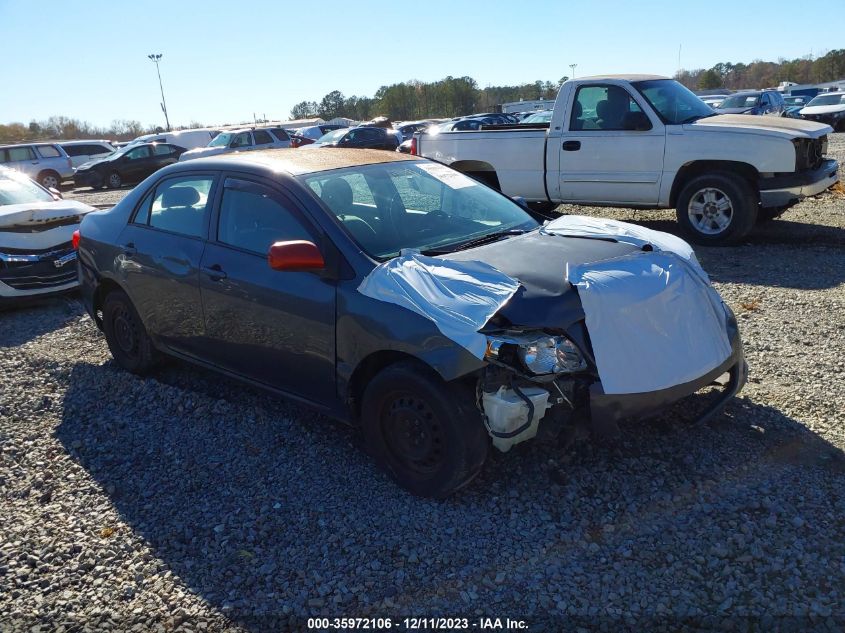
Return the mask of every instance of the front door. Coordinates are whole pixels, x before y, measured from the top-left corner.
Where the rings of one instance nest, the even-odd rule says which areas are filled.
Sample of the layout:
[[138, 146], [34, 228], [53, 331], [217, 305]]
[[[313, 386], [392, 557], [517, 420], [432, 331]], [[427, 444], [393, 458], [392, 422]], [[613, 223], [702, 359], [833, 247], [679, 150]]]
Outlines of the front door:
[[138, 182], [143, 179], [152, 172], [153, 160], [150, 146], [144, 145], [133, 149], [126, 153], [122, 158], [118, 171], [125, 182]]
[[665, 128], [661, 121], [647, 110], [622, 86], [606, 84], [589, 84], [578, 87], [560, 143], [560, 198], [566, 202], [598, 202], [652, 205], [658, 202], [665, 143]]
[[215, 177], [211, 173], [168, 178], [160, 182], [142, 201], [119, 237], [120, 252], [118, 269], [122, 277], [122, 282], [149, 333], [167, 345], [179, 351], [195, 353], [199, 350], [204, 328], [199, 283], [199, 268], [207, 234], [208, 209]]
[[336, 293], [334, 281], [310, 272], [280, 272], [269, 268], [267, 255], [270, 245], [277, 241], [306, 240], [321, 244], [320, 233], [304, 216], [293, 201], [273, 186], [255, 181], [231, 177], [225, 179], [219, 207], [214, 215], [212, 234], [202, 259], [200, 286], [205, 317], [206, 349], [216, 363], [233, 372], [284, 391], [315, 401], [325, 401], [335, 396], [335, 309]]

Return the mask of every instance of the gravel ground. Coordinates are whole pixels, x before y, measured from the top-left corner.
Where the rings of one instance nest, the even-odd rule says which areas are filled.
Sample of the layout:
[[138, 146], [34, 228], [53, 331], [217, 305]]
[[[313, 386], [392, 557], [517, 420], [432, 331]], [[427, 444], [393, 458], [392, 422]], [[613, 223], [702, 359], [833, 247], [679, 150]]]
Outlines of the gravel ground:
[[[176, 361], [145, 380], [120, 371], [110, 359], [103, 337], [73, 297], [0, 315], [0, 629], [5, 630], [150, 630], [221, 631], [306, 630], [306, 616], [463, 616], [476, 623], [479, 616], [522, 618], [537, 632], [577, 627], [612, 630], [841, 630], [845, 623], [845, 457], [845, 194], [828, 193], [804, 202], [753, 234], [745, 246], [697, 250], [720, 293], [738, 314], [751, 370], [750, 383], [722, 415], [705, 425], [691, 425], [689, 400], [654, 421], [627, 425], [615, 443], [586, 443], [566, 454], [543, 442], [524, 443], [505, 456], [495, 455], [479, 479], [458, 495], [440, 504], [404, 494], [359, 451], [357, 434], [307, 410]], [[582, 208], [577, 210], [676, 231], [671, 213]], [[99, 204], [117, 200], [120, 192], [69, 194]], [[845, 134], [833, 136], [830, 152], [845, 164]]]

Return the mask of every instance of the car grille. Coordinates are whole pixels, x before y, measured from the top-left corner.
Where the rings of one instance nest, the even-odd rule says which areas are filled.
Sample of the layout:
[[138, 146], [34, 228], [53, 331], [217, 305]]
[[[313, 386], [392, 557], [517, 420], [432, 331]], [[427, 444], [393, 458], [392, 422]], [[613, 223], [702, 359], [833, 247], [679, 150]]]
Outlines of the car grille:
[[[42, 290], [65, 285], [77, 279], [77, 270], [75, 252], [69, 243], [38, 251], [15, 249], [3, 249], [0, 255], [0, 281], [17, 290]], [[58, 261], [65, 262], [57, 266]]]
[[816, 169], [821, 166], [828, 148], [828, 140], [826, 135], [816, 139], [794, 139], [793, 142], [795, 146], [796, 156], [796, 171], [800, 171], [810, 169]]

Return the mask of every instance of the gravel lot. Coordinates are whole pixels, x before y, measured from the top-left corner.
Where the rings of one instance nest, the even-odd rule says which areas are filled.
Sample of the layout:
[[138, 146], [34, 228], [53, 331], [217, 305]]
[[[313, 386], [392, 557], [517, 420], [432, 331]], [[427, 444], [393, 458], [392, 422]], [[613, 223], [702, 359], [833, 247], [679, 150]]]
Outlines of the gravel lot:
[[[567, 455], [542, 442], [524, 443], [506, 456], [497, 455], [470, 488], [444, 503], [420, 500], [402, 492], [359, 451], [357, 434], [305, 409], [184, 364], [172, 362], [152, 378], [140, 379], [115, 368], [102, 336], [74, 297], [0, 315], [0, 630], [81, 630], [306, 630], [305, 616], [444, 616], [522, 618], [537, 632], [585, 626], [610, 630], [843, 630], [845, 613], [845, 194], [828, 193], [800, 204], [750, 236], [749, 245], [697, 251], [718, 290], [738, 315], [751, 369], [750, 383], [724, 414], [702, 427], [689, 424], [692, 402], [684, 402], [659, 419], [626, 426], [618, 442], [581, 445]], [[578, 212], [609, 216], [675, 232], [672, 213], [580, 208]], [[126, 191], [68, 194], [95, 203], [115, 202]], [[832, 136], [830, 152], [845, 164], [845, 133]]]

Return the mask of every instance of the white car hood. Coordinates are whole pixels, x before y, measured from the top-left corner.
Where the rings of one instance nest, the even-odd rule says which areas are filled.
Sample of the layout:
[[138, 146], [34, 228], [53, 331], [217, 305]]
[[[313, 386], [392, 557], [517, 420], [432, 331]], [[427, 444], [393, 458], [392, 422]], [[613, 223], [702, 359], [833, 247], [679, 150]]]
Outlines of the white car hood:
[[90, 206], [74, 200], [61, 200], [52, 203], [42, 202], [0, 206], [0, 251], [4, 248], [39, 250], [68, 242], [83, 216], [96, 209]]
[[684, 129], [698, 131], [745, 132], [778, 136], [791, 139], [796, 137], [811, 138], [818, 138], [833, 131], [829, 125], [786, 117], [735, 115], [728, 114], [708, 117], [684, 126]]
[[845, 111], [845, 104], [841, 103], [840, 104], [809, 106], [800, 110], [799, 114], [806, 115], [815, 115], [826, 114]]
[[54, 202], [42, 202], [8, 205], [0, 206], [0, 232], [5, 228], [13, 228], [17, 229], [31, 227], [36, 232], [40, 226], [46, 226], [52, 223], [77, 216], [80, 218], [86, 214], [97, 209], [88, 205], [75, 200], [61, 200]]
[[179, 160], [183, 161], [216, 155], [233, 152], [233, 150], [227, 147], [207, 147], [190, 150], [182, 154]]

